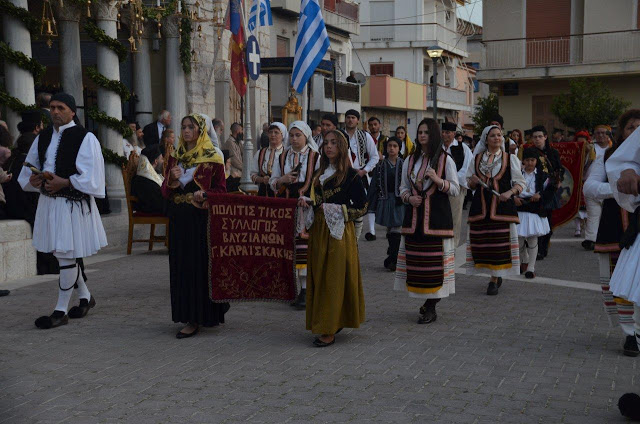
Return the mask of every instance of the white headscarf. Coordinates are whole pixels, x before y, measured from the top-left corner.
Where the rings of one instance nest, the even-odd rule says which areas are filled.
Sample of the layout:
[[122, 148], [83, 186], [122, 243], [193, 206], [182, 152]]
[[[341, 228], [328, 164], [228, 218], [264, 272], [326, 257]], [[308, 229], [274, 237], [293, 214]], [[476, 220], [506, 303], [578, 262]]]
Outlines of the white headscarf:
[[306, 144], [308, 145], [311, 150], [317, 153], [318, 151], [318, 147], [312, 136], [312, 131], [310, 127], [303, 121], [294, 121], [289, 127], [289, 131], [294, 128], [296, 128], [302, 132], [305, 136], [306, 140]]
[[211, 140], [213, 145], [217, 148], [219, 148], [219, 142], [217, 134], [214, 127], [212, 123], [212, 119], [207, 115], [206, 114], [198, 113], [205, 119], [206, 125], [206, 129], [209, 136]]
[[[486, 140], [490, 131], [494, 128], [500, 129], [500, 127], [496, 125], [490, 125], [485, 127], [483, 131], [479, 141], [475, 147], [473, 152], [473, 156], [484, 153], [487, 149], [487, 144]], [[501, 139], [502, 141], [500, 146], [501, 150], [505, 151], [504, 140], [504, 136], [501, 135]]]
[[283, 142], [282, 142], [284, 149], [288, 148], [289, 146], [289, 135], [286, 127], [283, 123], [279, 122], [273, 122], [268, 126], [270, 127], [274, 126], [278, 127], [281, 132], [283, 136]]

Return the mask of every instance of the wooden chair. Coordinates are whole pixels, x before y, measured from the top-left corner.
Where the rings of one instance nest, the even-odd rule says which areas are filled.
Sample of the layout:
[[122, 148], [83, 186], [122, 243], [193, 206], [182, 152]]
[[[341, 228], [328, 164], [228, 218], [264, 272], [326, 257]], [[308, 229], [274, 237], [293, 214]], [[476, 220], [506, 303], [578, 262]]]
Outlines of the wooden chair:
[[[133, 203], [139, 199], [131, 195], [131, 180], [136, 175], [139, 159], [139, 157], [135, 151], [131, 151], [127, 165], [122, 166], [122, 172], [124, 183], [129, 222], [127, 250], [127, 255], [131, 255], [133, 242], [148, 242], [149, 246], [149, 251], [153, 251], [153, 244], [157, 242], [163, 242], [168, 248], [169, 218], [165, 216], [133, 211]], [[133, 229], [136, 224], [150, 224], [150, 232], [149, 239], [133, 239]], [[166, 225], [166, 232], [164, 237], [159, 237], [155, 236], [155, 225]]]

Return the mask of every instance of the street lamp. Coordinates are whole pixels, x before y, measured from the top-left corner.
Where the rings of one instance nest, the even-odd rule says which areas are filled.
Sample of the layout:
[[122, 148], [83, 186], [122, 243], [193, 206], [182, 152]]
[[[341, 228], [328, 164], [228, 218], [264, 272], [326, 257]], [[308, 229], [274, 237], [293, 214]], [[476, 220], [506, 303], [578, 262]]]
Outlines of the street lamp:
[[443, 49], [437, 45], [427, 48], [427, 54], [432, 58], [434, 67], [433, 78], [433, 86], [432, 90], [433, 96], [433, 106], [434, 120], [438, 121], [437, 120], [437, 63], [438, 59], [442, 56]]

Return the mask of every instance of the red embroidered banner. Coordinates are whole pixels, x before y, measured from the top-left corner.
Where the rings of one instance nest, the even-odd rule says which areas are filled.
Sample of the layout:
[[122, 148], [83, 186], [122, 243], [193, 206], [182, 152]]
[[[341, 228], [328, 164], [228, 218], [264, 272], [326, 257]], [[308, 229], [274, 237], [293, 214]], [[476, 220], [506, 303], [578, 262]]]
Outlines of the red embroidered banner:
[[572, 219], [576, 215], [579, 210], [583, 184], [584, 152], [584, 142], [564, 142], [560, 143], [551, 143], [551, 147], [557, 149], [560, 155], [561, 162], [564, 168], [564, 178], [557, 192], [560, 208], [553, 211], [552, 222], [554, 228], [561, 226]]
[[283, 199], [252, 196], [222, 194], [209, 197], [209, 221], [208, 225], [210, 297], [215, 302], [268, 300], [291, 301], [295, 299], [297, 290], [295, 282], [295, 217], [296, 199]]

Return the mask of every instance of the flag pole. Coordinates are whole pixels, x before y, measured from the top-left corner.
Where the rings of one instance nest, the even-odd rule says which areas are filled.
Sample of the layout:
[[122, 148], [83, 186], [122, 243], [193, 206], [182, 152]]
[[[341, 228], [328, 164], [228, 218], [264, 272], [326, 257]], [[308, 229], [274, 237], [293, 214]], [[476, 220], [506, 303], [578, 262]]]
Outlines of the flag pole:
[[[244, 105], [245, 118], [244, 119], [244, 135], [243, 158], [243, 164], [242, 177], [240, 183], [240, 189], [246, 192], [257, 192], [258, 188], [252, 181], [250, 174], [251, 161], [253, 160], [254, 152], [252, 129], [250, 116], [251, 114], [251, 103], [250, 99], [251, 89], [251, 83], [252, 79], [248, 77], [248, 82], [245, 96]], [[244, 31], [244, 39], [245, 51], [246, 49], [246, 42], [248, 31], [247, 20], [245, 14], [245, 8], [242, 0], [236, 0], [240, 3], [242, 24]], [[244, 50], [242, 54], [246, 54]]]

